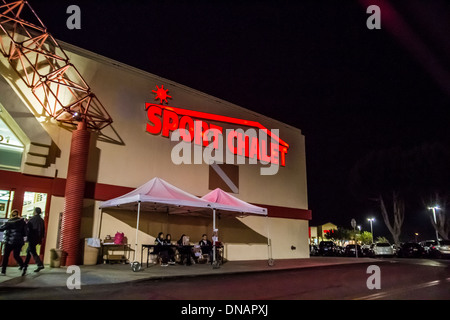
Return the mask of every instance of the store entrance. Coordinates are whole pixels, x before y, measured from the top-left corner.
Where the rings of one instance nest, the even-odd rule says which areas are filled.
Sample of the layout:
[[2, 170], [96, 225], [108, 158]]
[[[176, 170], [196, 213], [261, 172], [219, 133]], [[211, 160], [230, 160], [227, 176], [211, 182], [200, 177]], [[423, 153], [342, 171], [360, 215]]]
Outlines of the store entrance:
[[[14, 195], [14, 191], [8, 190], [0, 190], [0, 225], [3, 225], [8, 219], [10, 215], [12, 202], [13, 200]], [[3, 255], [3, 233], [4, 232], [0, 231], [0, 253], [2, 257]]]
[[[35, 207], [39, 207], [41, 210], [41, 217], [45, 222], [48, 208], [47, 202], [48, 200], [48, 194], [39, 192], [27, 191], [17, 194], [12, 190], [0, 190], [0, 225], [7, 221], [10, 217], [11, 211], [16, 208], [12, 208], [13, 204], [14, 196], [23, 196], [22, 208], [18, 208], [22, 217], [26, 220], [28, 220], [33, 216]], [[45, 242], [41, 245], [37, 245], [36, 250], [38, 255], [43, 259], [44, 248]], [[26, 242], [22, 248], [21, 253], [22, 259], [25, 259], [28, 242]], [[11, 254], [9, 258], [8, 265], [14, 266], [16, 263]], [[3, 259], [3, 242], [0, 252]], [[3, 233], [0, 231], [0, 242], [3, 238]], [[29, 263], [33, 264], [35, 263], [32, 257]]]
[[[0, 224], [1, 224], [9, 218], [10, 213], [12, 209], [11, 208], [14, 197], [14, 191], [10, 190], [0, 190]], [[1, 237], [0, 240], [2, 239]]]
[[[32, 192], [26, 191], [24, 194], [24, 198], [22, 210], [22, 217], [28, 221], [34, 214], [34, 208], [41, 208], [41, 218], [45, 220], [47, 201], [47, 193]], [[37, 254], [43, 259], [43, 255], [44, 249], [43, 251], [42, 245], [37, 245], [36, 250]], [[28, 247], [28, 242], [26, 242], [21, 251], [21, 256], [26, 256], [26, 251]], [[30, 263], [34, 263], [33, 257]]]

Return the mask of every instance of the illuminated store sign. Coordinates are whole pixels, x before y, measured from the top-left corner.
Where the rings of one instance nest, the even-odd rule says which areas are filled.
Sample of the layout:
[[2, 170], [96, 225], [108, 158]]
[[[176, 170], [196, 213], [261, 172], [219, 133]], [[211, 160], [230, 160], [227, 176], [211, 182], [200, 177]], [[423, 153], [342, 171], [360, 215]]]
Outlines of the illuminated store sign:
[[[146, 131], [155, 135], [161, 135], [169, 138], [173, 132], [177, 131], [183, 141], [206, 147], [211, 144], [214, 149], [219, 150], [220, 146], [225, 146], [227, 151], [233, 155], [242, 156], [251, 159], [260, 161], [261, 163], [285, 166], [289, 145], [278, 137], [275, 130], [270, 131], [258, 122], [225, 116], [167, 106], [160, 104], [146, 103], [146, 108], [148, 121], [146, 127]], [[167, 102], [167, 98], [172, 98], [167, 94], [167, 90], [162, 86], [153, 91], [156, 95], [156, 99]], [[226, 129], [215, 123], [226, 123], [238, 129]]]

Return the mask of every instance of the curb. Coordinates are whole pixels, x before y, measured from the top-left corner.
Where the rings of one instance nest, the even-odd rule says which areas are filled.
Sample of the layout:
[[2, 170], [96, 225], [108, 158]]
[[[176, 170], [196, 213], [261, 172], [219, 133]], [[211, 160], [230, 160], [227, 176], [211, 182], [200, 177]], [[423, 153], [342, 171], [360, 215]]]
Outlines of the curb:
[[[103, 282], [101, 276], [95, 279], [96, 283], [90, 283], [89, 279], [86, 284], [81, 281], [81, 286], [104, 286], [129, 283], [141, 283], [146, 281], [191, 278], [199, 277], [222, 276], [251, 273], [258, 273], [284, 271], [317, 268], [327, 268], [335, 266], [344, 266], [350, 264], [359, 264], [382, 263], [386, 261], [371, 258], [369, 262], [367, 259], [362, 260], [334, 261], [329, 261], [322, 263], [314, 263], [302, 266], [298, 264], [294, 265], [277, 266], [277, 260], [273, 266], [266, 265], [266, 269], [260, 266], [252, 268], [251, 266], [246, 269], [229, 270], [213, 269], [201, 273], [169, 274], [153, 274], [137, 279], [125, 279], [112, 282], [106, 279], [115, 277], [112, 273], [105, 277]], [[28, 278], [24, 278], [20, 276], [14, 277], [0, 284], [0, 292], [13, 289], [15, 290], [53, 288], [65, 288], [67, 279], [72, 273], [60, 272], [52, 272], [42, 273], [35, 276], [32, 279]], [[36, 282], [33, 283], [34, 278], [39, 278], [42, 276], [46, 277], [55, 276], [55, 282], [61, 281], [65, 284], [49, 284], [37, 285]], [[94, 270], [90, 269], [88, 275], [98, 276], [97, 271], [101, 273], [102, 269]], [[142, 272], [149, 268], [144, 268], [140, 271], [134, 274]], [[121, 272], [126, 270], [119, 270], [113, 272]], [[82, 273], [83, 271], [83, 266], [80, 266]], [[48, 271], [54, 268], [46, 268]], [[30, 281], [28, 285], [24, 282]], [[65, 266], [61, 268], [67, 269]], [[60, 280], [64, 277], [64, 281]], [[218, 270], [218, 272], [213, 271]]]

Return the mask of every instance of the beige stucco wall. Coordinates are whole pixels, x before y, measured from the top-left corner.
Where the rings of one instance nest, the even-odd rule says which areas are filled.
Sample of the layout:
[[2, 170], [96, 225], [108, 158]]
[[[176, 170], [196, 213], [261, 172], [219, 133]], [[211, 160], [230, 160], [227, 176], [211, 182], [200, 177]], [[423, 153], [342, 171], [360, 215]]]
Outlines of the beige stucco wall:
[[[171, 150], [176, 143], [159, 135], [153, 135], [146, 132], [147, 116], [145, 108], [145, 102], [155, 103], [153, 89], [163, 84], [173, 98], [168, 102], [171, 106], [260, 122], [268, 129], [278, 129], [280, 138], [289, 143], [290, 147], [286, 159], [286, 167], [280, 167], [277, 175], [260, 175], [260, 165], [239, 165], [239, 192], [236, 196], [248, 202], [259, 204], [308, 209], [306, 182], [305, 139], [300, 130], [259, 114], [168, 80], [63, 43], [67, 54], [114, 120], [113, 124], [99, 133], [92, 133], [87, 179], [92, 182], [136, 188], [156, 176], [199, 197], [208, 193], [208, 165], [204, 163], [199, 165], [175, 165], [171, 160]], [[242, 219], [228, 218], [218, 222], [221, 239], [227, 243], [226, 253], [231, 260], [251, 259], [265, 259], [267, 255], [267, 229], [272, 240], [272, 253], [274, 258], [306, 257], [308, 253], [308, 222], [304, 220], [273, 218], [247, 217]], [[42, 110], [28, 88], [20, 81], [11, 76], [8, 81], [23, 102], [28, 105], [59, 151], [51, 170], [43, 173], [66, 179], [72, 133], [53, 120], [42, 116]], [[86, 199], [83, 216], [82, 237], [100, 237], [120, 231], [125, 233], [130, 243], [135, 243], [135, 229], [134, 214], [104, 213], [101, 224], [101, 234], [98, 233], [101, 214], [98, 201]], [[208, 219], [170, 217], [165, 220], [161, 217], [143, 216], [139, 237], [140, 241], [152, 243], [158, 231], [171, 232], [176, 239], [183, 233], [191, 233], [191, 239], [199, 240], [202, 232], [211, 235], [212, 225]], [[59, 197], [51, 197], [45, 262], [49, 262], [49, 250], [56, 246], [59, 213], [63, 211], [64, 199]], [[0, 58], [3, 69], [9, 68], [4, 58]], [[236, 237], [236, 232], [241, 232], [243, 237]]]
[[[302, 258], [309, 258], [308, 243], [308, 221], [279, 218], [272, 218], [252, 216], [237, 218], [228, 215], [216, 220], [216, 226], [219, 230], [219, 240], [223, 242], [225, 246], [224, 251], [226, 260], [265, 260], [270, 256], [275, 259]], [[129, 258], [141, 261], [140, 245], [144, 243], [153, 244], [158, 232], [170, 233], [174, 242], [183, 234], [189, 235], [192, 243], [196, 244], [201, 238], [201, 234], [206, 233], [211, 239], [212, 223], [212, 217], [191, 217], [159, 213], [141, 212], [138, 239], [138, 250], [135, 257], [132, 252]], [[132, 249], [135, 249], [137, 213], [132, 211], [106, 209], [102, 212], [98, 208], [101, 202], [97, 201], [85, 200], [85, 209], [83, 213], [83, 219], [82, 238], [97, 237], [103, 239], [108, 235], [114, 237], [116, 232], [124, 232]], [[50, 263], [50, 249], [56, 247], [59, 214], [64, 204], [63, 197], [52, 197], [52, 203], [49, 218], [45, 263]], [[271, 248], [268, 248], [267, 236], [271, 239]]]
[[[259, 171], [260, 165], [248, 165], [240, 166], [240, 190], [237, 196], [249, 202], [307, 209], [305, 148], [304, 138], [300, 130], [219, 99], [186, 87], [169, 80], [84, 52], [85, 56], [69, 53], [71, 59], [107, 109], [114, 121], [113, 125], [103, 130], [102, 134], [124, 144], [116, 144], [97, 140], [92, 147], [90, 167], [88, 180], [109, 184], [136, 187], [157, 176], [193, 194], [201, 196], [208, 192], [208, 165], [174, 165], [171, 160], [171, 150], [176, 143], [159, 135], [153, 135], [146, 132], [147, 117], [145, 109], [145, 102], [155, 102], [153, 90], [158, 86], [164, 85], [172, 97], [169, 101], [170, 106], [257, 121], [270, 129], [279, 129], [281, 138], [290, 144], [285, 167], [281, 167], [275, 176], [260, 176]], [[67, 169], [67, 158], [61, 158], [62, 165], [58, 174], [65, 177]], [[67, 140], [66, 133], [55, 133], [59, 139]], [[127, 175], [118, 174], [118, 169]]]

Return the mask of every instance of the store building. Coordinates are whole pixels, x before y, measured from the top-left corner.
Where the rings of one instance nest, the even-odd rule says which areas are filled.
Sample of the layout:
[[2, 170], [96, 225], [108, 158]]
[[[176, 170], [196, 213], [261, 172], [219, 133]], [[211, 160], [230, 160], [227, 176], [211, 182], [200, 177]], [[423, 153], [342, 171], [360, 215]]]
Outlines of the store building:
[[[126, 193], [155, 177], [159, 177], [179, 188], [200, 197], [219, 187], [245, 201], [268, 209], [268, 217], [249, 216], [243, 217], [218, 217], [219, 238], [225, 245], [225, 258], [232, 260], [267, 259], [267, 236], [271, 239], [272, 257], [276, 259], [309, 257], [308, 238], [308, 221], [312, 218], [307, 201], [305, 138], [299, 129], [174, 82], [71, 45], [59, 42], [70, 60], [101, 102], [113, 121], [99, 130], [91, 130], [80, 226], [78, 240], [95, 237], [102, 238], [123, 231], [130, 244], [135, 242], [136, 212], [104, 209], [102, 215], [99, 207], [102, 202]], [[0, 56], [0, 183], [0, 218], [6, 218], [13, 208], [19, 208], [24, 216], [30, 214], [35, 206], [41, 207], [46, 224], [47, 236], [41, 252], [45, 263], [49, 263], [50, 249], [60, 247], [61, 225], [67, 193], [66, 188], [73, 132], [76, 126], [55, 120], [44, 111], [36, 97], [14, 71], [6, 57]], [[139, 243], [153, 243], [158, 232], [170, 233], [175, 241], [184, 233], [190, 235], [191, 241], [199, 241], [203, 233], [212, 234], [212, 220], [204, 217], [168, 215], [163, 212], [142, 213], [139, 231]], [[210, 154], [218, 161], [210, 166], [204, 153], [209, 143], [201, 140], [210, 128], [209, 144], [218, 143], [231, 154], [231, 158], [222, 157], [222, 163], [218, 159], [219, 153]], [[185, 139], [191, 148], [190, 163], [187, 159], [187, 148], [171, 138], [178, 128], [186, 128], [194, 136]], [[194, 154], [200, 147], [200, 158]]]
[[337, 225], [334, 224], [330, 222], [317, 226], [310, 226], [309, 229], [309, 238], [310, 244], [319, 244], [320, 241], [327, 240], [327, 235], [329, 235], [333, 231], [338, 229]]

